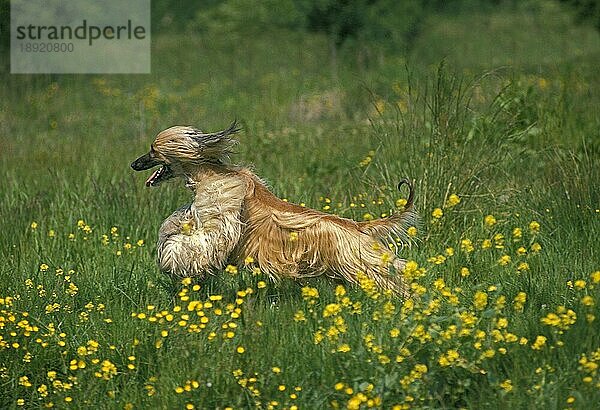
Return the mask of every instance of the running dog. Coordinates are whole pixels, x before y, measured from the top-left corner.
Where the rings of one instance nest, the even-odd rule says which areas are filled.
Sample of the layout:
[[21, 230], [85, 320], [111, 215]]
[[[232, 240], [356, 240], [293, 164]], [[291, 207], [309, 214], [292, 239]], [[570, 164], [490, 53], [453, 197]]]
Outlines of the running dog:
[[158, 264], [162, 270], [179, 277], [202, 276], [220, 271], [228, 264], [251, 265], [275, 280], [285, 277], [302, 278], [323, 274], [357, 284], [360, 271], [382, 288], [407, 297], [408, 291], [400, 274], [406, 262], [395, 254], [397, 241], [408, 241], [406, 229], [415, 223], [413, 184], [405, 178], [397, 186], [407, 185], [410, 192], [404, 210], [386, 218], [361, 222], [336, 216], [283, 201], [270, 192], [265, 183], [248, 168], [230, 164], [230, 155], [237, 141], [231, 137], [240, 130], [234, 121], [227, 129], [208, 134], [190, 126], [174, 126], [159, 133], [151, 144], [149, 152], [135, 160], [131, 165], [134, 170], [140, 171], [159, 166], [146, 181], [146, 186], [154, 187], [172, 178], [181, 177], [194, 194], [192, 203], [179, 208], [161, 224], [157, 246]]

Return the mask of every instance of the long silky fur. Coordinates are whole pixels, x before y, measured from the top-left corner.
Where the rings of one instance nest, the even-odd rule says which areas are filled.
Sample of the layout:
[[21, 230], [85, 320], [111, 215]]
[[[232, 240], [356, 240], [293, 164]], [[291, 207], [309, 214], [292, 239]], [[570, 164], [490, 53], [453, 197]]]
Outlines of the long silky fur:
[[358, 284], [358, 273], [363, 272], [382, 289], [389, 289], [404, 296], [409, 295], [400, 272], [406, 263], [389, 246], [399, 241], [408, 242], [407, 228], [417, 222], [414, 207], [414, 189], [410, 181], [404, 180], [398, 185], [407, 184], [411, 192], [404, 210], [386, 218], [370, 221], [358, 222], [285, 202], [271, 193], [264, 182], [249, 169], [227, 164], [231, 150], [236, 142], [231, 137], [238, 129], [235, 122], [227, 129], [216, 133], [206, 134], [192, 127], [173, 127], [159, 133], [152, 145], [154, 156], [171, 168], [173, 174], [184, 178], [187, 186], [195, 192], [193, 202], [177, 210], [164, 221], [159, 231], [158, 250], [158, 263], [162, 270], [181, 277], [203, 275], [217, 271], [229, 263], [242, 265], [249, 260], [273, 279], [310, 277], [323, 274]]

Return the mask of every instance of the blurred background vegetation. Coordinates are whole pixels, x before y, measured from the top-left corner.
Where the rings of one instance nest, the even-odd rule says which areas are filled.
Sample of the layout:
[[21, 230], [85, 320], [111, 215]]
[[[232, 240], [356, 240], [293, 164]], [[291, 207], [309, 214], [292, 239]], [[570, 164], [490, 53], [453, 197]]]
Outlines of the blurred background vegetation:
[[[212, 32], [227, 35], [248, 35], [280, 29], [320, 33], [327, 37], [333, 55], [341, 49], [352, 49], [361, 63], [368, 63], [381, 58], [382, 52], [408, 54], [415, 47], [420, 36], [428, 27], [431, 15], [454, 16], [462, 14], [489, 13], [499, 9], [510, 9], [514, 12], [539, 14], [545, 8], [552, 7], [551, 2], [542, 0], [424, 0], [404, 1], [382, 0], [184, 0], [155, 0], [150, 3], [153, 34], [170, 33], [204, 34]], [[554, 0], [562, 6], [561, 13], [574, 24], [588, 24], [600, 31], [600, 0]], [[0, 0], [0, 36], [2, 40], [2, 51], [6, 51], [9, 44], [10, 0]]]
[[[457, 132], [462, 139], [449, 143], [458, 144], [481, 128], [481, 117], [498, 108], [511, 124], [496, 137], [511, 139], [515, 130], [524, 149], [536, 152], [557, 144], [593, 158], [600, 152], [598, 108], [600, 101], [600, 81], [596, 69], [600, 59], [599, 2], [566, 0], [432, 0], [410, 1], [378, 0], [252, 0], [152, 1], [152, 73], [148, 75], [10, 75], [8, 42], [9, 0], [0, 0], [1, 61], [0, 114], [1, 163], [9, 170], [19, 166], [21, 160], [28, 160], [44, 171], [55, 160], [67, 176], [72, 168], [79, 169], [80, 154], [112, 166], [91, 165], [95, 176], [113, 181], [115, 167], [130, 176], [127, 163], [157, 130], [176, 124], [193, 124], [209, 130], [225, 126], [234, 116], [243, 122], [248, 143], [240, 144], [241, 161], [262, 164], [260, 172], [272, 181], [291, 165], [281, 160], [300, 140], [306, 151], [298, 153], [296, 172], [303, 178], [314, 177], [322, 186], [313, 186], [316, 192], [346, 179], [346, 170], [358, 163], [368, 151], [399, 140], [382, 141], [385, 134], [404, 139], [411, 133], [426, 152], [429, 142], [417, 136], [435, 132], [431, 125], [445, 118], [428, 118], [434, 109], [441, 117], [455, 114], [438, 112], [441, 104], [456, 112], [459, 103], [466, 112]], [[378, 129], [372, 120], [386, 111], [396, 124], [394, 131]], [[299, 180], [296, 188], [285, 182], [287, 193], [306, 199], [306, 184]], [[31, 145], [53, 150], [30, 150]]]

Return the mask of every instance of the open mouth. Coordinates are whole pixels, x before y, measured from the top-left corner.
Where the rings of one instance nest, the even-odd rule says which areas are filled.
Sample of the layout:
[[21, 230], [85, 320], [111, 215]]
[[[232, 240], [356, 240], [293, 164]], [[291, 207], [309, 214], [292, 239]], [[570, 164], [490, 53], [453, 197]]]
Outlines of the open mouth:
[[162, 182], [173, 177], [173, 173], [171, 169], [168, 165], [163, 165], [153, 172], [150, 177], [146, 180], [145, 185], [148, 187], [153, 187], [157, 186]]
[[138, 158], [133, 162], [131, 164], [132, 169], [136, 171], [144, 171], [159, 165], [161, 166], [152, 173], [150, 177], [146, 180], [145, 185], [148, 187], [154, 187], [166, 180], [174, 177], [175, 175], [170, 165], [156, 159], [151, 152], [150, 152]]

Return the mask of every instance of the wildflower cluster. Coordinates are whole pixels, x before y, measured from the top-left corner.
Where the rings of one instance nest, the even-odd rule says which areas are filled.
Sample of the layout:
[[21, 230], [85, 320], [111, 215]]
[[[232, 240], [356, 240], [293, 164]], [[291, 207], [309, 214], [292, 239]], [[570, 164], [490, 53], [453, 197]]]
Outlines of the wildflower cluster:
[[[546, 363], [548, 352], [562, 347], [581, 314], [591, 315], [596, 304], [592, 293], [596, 291], [595, 283], [600, 283], [600, 273], [591, 273], [589, 282], [582, 279], [569, 283], [574, 291], [582, 293], [577, 304], [567, 307], [559, 305], [540, 317], [540, 324], [548, 327], [548, 333], [518, 331], [512, 322], [515, 312], [521, 312], [527, 307], [527, 292], [519, 291], [509, 296], [502, 292], [499, 285], [478, 286], [472, 291], [446, 285], [444, 278], [430, 279], [441, 264], [431, 264], [435, 269], [428, 271], [413, 261], [408, 261], [402, 274], [412, 291], [412, 298], [402, 301], [385, 292], [381, 292], [367, 276], [359, 273], [359, 294], [338, 284], [334, 299], [324, 298], [315, 288], [303, 287], [304, 309], [295, 312], [293, 319], [299, 326], [311, 329], [314, 346], [320, 346], [335, 359], [330, 362], [337, 374], [343, 375], [333, 389], [330, 405], [335, 408], [364, 408], [377, 407], [384, 403], [391, 408], [408, 408], [430, 406], [441, 392], [435, 380], [444, 380], [444, 393], [449, 400], [460, 401], [464, 391], [462, 387], [470, 385], [474, 374], [479, 374], [495, 388], [498, 395], [521, 394], [536, 396], [542, 388], [542, 373], [555, 371]], [[514, 382], [512, 375], [500, 364], [511, 357], [527, 357], [533, 364], [530, 386]], [[596, 351], [579, 357], [579, 366], [584, 384], [599, 387], [596, 370], [600, 355]], [[513, 241], [518, 242], [525, 238], [524, 230], [513, 230]], [[498, 237], [494, 240], [500, 250], [505, 251], [507, 244]], [[540, 225], [536, 223], [529, 226], [532, 236], [539, 232]], [[496, 258], [488, 258], [489, 268], [498, 269]], [[446, 251], [445, 256], [454, 254]]]
[[[123, 237], [120, 233], [118, 227], [114, 226], [102, 233], [95, 229], [84, 220], [80, 218], [75, 225], [75, 229], [62, 233], [52, 228], [47, 229], [46, 234], [47, 238], [58, 240], [62, 237], [67, 239], [70, 243], [76, 243], [80, 241], [91, 242], [92, 246], [98, 243], [118, 256], [134, 254], [136, 250], [144, 247], [145, 243], [144, 239], [139, 239], [135, 240], [128, 236]], [[30, 228], [33, 234], [42, 235], [41, 228], [37, 221], [31, 221]]]
[[[585, 275], [575, 273], [563, 286], [567, 296], [558, 303], [542, 301], [522, 280], [541, 270], [543, 225], [535, 221], [515, 221], [508, 216], [481, 215], [478, 229], [457, 235], [428, 258], [407, 261], [400, 273], [411, 296], [404, 299], [380, 289], [367, 273], [357, 272], [357, 286], [308, 281], [285, 295], [269, 284], [250, 257], [240, 266], [228, 265], [217, 278], [223, 291], [213, 292], [211, 281], [196, 283], [187, 277], [178, 285], [173, 297], [161, 299], [158, 292], [147, 301], [130, 292], [125, 295], [136, 306], [130, 314], [110, 299], [94, 293], [89, 265], [71, 261], [58, 265], [52, 255], [37, 260], [24, 280], [14, 284], [19, 291], [0, 294], [0, 358], [0, 378], [16, 386], [6, 406], [83, 407], [92, 405], [88, 396], [90, 391], [117, 407], [133, 408], [130, 397], [137, 397], [135, 404], [151, 408], [167, 404], [182, 408], [244, 407], [297, 409], [314, 403], [309, 392], [318, 391], [332, 408], [419, 408], [440, 406], [440, 396], [447, 407], [463, 407], [470, 388], [482, 388], [499, 398], [529, 396], [534, 400], [542, 394], [564, 394], [563, 401], [571, 406], [576, 398], [599, 394], [600, 346], [593, 340], [585, 341], [572, 357], [557, 359], [597, 323], [600, 271]], [[90, 249], [118, 267], [138, 256], [151, 262], [142, 240], [134, 242], [116, 227], [100, 229], [80, 220], [71, 237], [57, 231], [47, 232], [35, 221], [25, 228], [43, 248], [61, 240], [73, 249]], [[457, 194], [450, 194], [440, 207], [432, 210], [432, 229], [438, 229], [464, 202]], [[315, 364], [304, 358], [318, 358], [331, 383], [324, 385], [310, 375]], [[557, 393], [557, 367], [567, 367], [560, 375], [569, 379], [568, 389]], [[524, 326], [520, 317], [535, 310], [533, 325]], [[529, 367], [513, 370], [514, 362], [527, 362]], [[558, 361], [569, 359], [570, 367]], [[334, 202], [324, 199], [324, 207]]]

